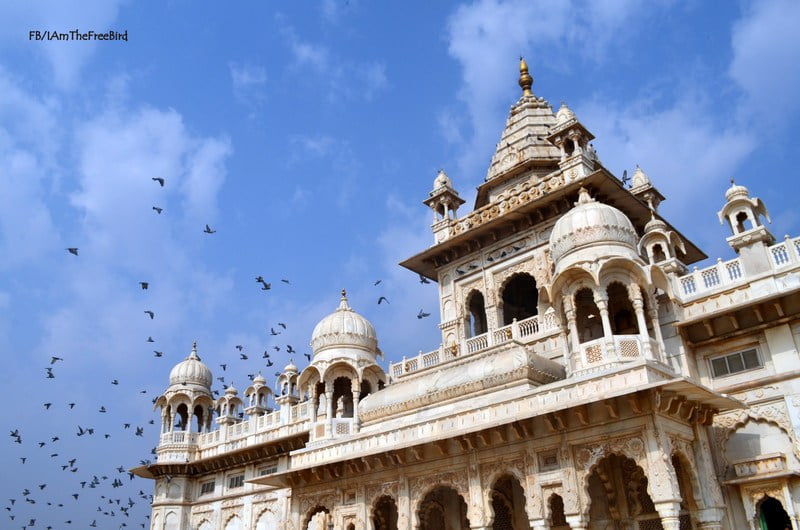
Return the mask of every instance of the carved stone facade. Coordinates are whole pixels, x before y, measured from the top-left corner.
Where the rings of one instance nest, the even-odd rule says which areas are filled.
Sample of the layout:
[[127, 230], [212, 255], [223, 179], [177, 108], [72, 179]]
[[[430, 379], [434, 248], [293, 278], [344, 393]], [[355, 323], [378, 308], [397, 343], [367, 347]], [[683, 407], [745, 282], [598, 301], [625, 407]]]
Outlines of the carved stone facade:
[[[441, 170], [425, 203], [434, 210], [434, 245], [402, 263], [425, 281], [439, 282], [441, 346], [406, 357], [395, 353], [385, 373], [375, 327], [351, 308], [343, 291], [338, 310], [322, 319], [312, 334], [313, 359], [302, 371], [291, 362], [279, 377], [274, 412], [264, 401], [246, 408], [243, 419], [229, 413], [216, 431], [210, 429], [211, 373], [195, 351], [173, 370], [170, 387], [156, 404], [162, 408], [162, 430], [156, 463], [134, 469], [135, 474], [155, 480], [152, 530], [369, 530], [602, 529], [727, 530], [800, 527], [800, 237], [777, 243], [760, 221], [767, 209], [741, 185], [729, 188], [723, 212], [735, 234], [729, 241], [739, 257], [687, 273], [688, 266], [706, 256], [654, 210], [663, 198], [640, 168], [632, 191], [603, 167], [589, 141], [594, 137], [565, 104], [556, 114], [546, 101], [532, 94], [532, 79], [523, 60], [519, 80], [523, 95], [514, 105], [472, 212], [457, 218], [455, 210], [462, 202], [450, 178]], [[196, 405], [202, 432], [192, 432], [188, 405]], [[191, 397], [180, 389], [183, 376], [191, 382]], [[483, 303], [469, 304], [474, 292], [480, 293]], [[273, 395], [260, 378], [257, 390]], [[738, 216], [755, 224], [750, 233]]]

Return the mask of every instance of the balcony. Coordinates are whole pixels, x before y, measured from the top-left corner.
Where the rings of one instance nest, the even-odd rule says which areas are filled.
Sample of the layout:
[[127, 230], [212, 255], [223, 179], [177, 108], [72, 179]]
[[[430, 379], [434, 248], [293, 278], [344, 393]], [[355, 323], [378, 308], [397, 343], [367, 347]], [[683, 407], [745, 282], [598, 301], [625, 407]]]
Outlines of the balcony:
[[580, 374], [598, 371], [602, 368], [606, 368], [625, 363], [648, 359], [662, 361], [657, 342], [651, 338], [643, 339], [641, 335], [614, 335], [608, 339], [604, 337], [580, 344], [580, 352], [574, 367], [574, 374]]
[[412, 373], [481, 352], [490, 348], [514, 341], [521, 343], [528, 343], [553, 334], [558, 331], [558, 323], [554, 313], [550, 312], [543, 315], [536, 315], [520, 321], [516, 321], [511, 324], [467, 339], [451, 346], [441, 346], [436, 350], [425, 353], [421, 353], [411, 358], [403, 358], [400, 362], [390, 364], [389, 371], [392, 378], [396, 379]]
[[782, 472], [786, 470], [786, 456], [782, 453], [770, 453], [772, 454], [760, 455], [755, 458], [744, 460], [740, 460], [733, 463], [736, 476], [740, 478], [754, 477], [764, 475], [770, 475]]
[[[720, 287], [744, 283], [746, 279], [739, 257], [728, 261], [718, 260], [716, 264], [703, 269], [696, 269], [690, 273], [677, 279], [678, 285], [678, 292], [686, 298], [692, 298]], [[768, 247], [771, 269], [777, 273], [792, 266], [800, 265], [800, 237], [791, 238], [787, 236], [784, 241]]]

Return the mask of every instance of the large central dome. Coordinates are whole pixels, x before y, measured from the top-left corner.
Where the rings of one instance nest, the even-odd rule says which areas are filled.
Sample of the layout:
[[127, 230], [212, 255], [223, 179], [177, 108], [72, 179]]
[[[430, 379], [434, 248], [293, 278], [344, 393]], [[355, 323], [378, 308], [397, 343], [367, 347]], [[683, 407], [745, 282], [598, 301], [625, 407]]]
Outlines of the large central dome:
[[311, 346], [315, 355], [320, 351], [337, 347], [353, 347], [375, 352], [377, 348], [377, 340], [376, 333], [371, 323], [365, 318], [351, 309], [346, 298], [346, 293], [343, 289], [340, 303], [336, 311], [322, 319], [314, 328], [311, 340]]
[[210, 388], [212, 383], [212, 374], [209, 368], [202, 362], [197, 354], [196, 343], [195, 343], [189, 356], [175, 366], [170, 373], [170, 385], [179, 385], [181, 386], [193, 384], [205, 388]]
[[587, 189], [581, 188], [578, 202], [573, 208], [557, 221], [552, 230], [550, 237], [550, 248], [553, 261], [557, 264], [560, 259], [577, 250], [600, 244], [615, 246], [620, 245], [635, 252], [637, 240], [637, 233], [629, 218], [621, 211], [611, 206], [596, 201], [590, 197]]

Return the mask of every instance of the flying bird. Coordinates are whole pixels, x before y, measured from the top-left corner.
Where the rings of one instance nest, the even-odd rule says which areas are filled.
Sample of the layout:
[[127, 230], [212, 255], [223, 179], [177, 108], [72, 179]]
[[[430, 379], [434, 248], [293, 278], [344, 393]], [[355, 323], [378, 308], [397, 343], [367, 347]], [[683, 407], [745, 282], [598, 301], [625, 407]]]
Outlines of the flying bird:
[[151, 343], [155, 342], [153, 338], [151, 337], [153, 336], [148, 336], [148, 340], [147, 338], [146, 342]]
[[307, 353], [304, 353], [304, 355], [307, 359], [309, 362], [311, 359], [311, 355]]
[[140, 281], [139, 284], [140, 285], [142, 290], [147, 290], [149, 286], [149, 282], [144, 281]]
[[143, 312], [149, 316], [151, 320], [154, 319], [154, 312], [151, 310], [146, 310]]
[[270, 360], [268, 360], [266, 364], [267, 367], [269, 367], [273, 366], [274, 362]]
[[623, 175], [621, 181], [624, 186], [627, 186], [630, 179], [629, 178], [627, 173], [627, 169], [626, 168], [623, 172]]
[[224, 370], [222, 371], [226, 371], [227, 365], [228, 364], [222, 364], [218, 365]]
[[389, 303], [388, 298], [387, 300], [385, 296], [381, 296], [380, 298], [379, 296], [378, 303], [379, 305], [383, 302], [385, 301], [388, 305]]
[[430, 282], [426, 277], [420, 274], [419, 275], [419, 279], [420, 283], [425, 284], [429, 284]]
[[159, 214], [161, 214], [163, 210], [163, 208], [155, 206], [154, 206], [151, 208]]
[[51, 407], [52, 403], [48, 402], [43, 404], [46, 410], [50, 410], [48, 409]]
[[50, 359], [50, 363], [51, 365], [55, 364], [55, 362], [59, 361], [63, 361], [63, 359], [59, 357], [53, 356], [52, 355]]
[[208, 234], [212, 234], [216, 232], [216, 230], [212, 230], [208, 224], [205, 225], [204, 233]]
[[80, 250], [76, 247], [70, 247], [65, 249], [72, 254], [76, 256], [78, 256], [78, 250]]
[[240, 353], [240, 360], [247, 360], [248, 358], [248, 356], [246, 354], [242, 353]]
[[270, 335], [275, 336], [279, 335], [280, 333], [275, 331], [274, 328], [271, 327], [270, 330]]
[[286, 352], [290, 354], [296, 353], [292, 346], [287, 344], [286, 349], [287, 347]]
[[150, 179], [156, 182], [158, 182], [161, 187], [164, 187], [165, 181], [165, 179], [160, 177], [154, 177]]
[[279, 322], [278, 321], [278, 325], [284, 329], [288, 328], [287, 327], [285, 323]]
[[266, 349], [263, 353], [262, 358], [264, 359], [268, 359], [270, 356], [267, 350]]
[[51, 367], [50, 369], [49, 367], [47, 368], [46, 369], [47, 374], [46, 378], [50, 379], [55, 378]]
[[113, 379], [111, 382], [112, 385], [118, 385], [119, 383], [117, 379]]
[[153, 350], [155, 357], [161, 357], [163, 356], [163, 352], [159, 351]]
[[417, 315], [417, 318], [420, 319], [430, 316], [430, 313], [427, 313], [425, 312], [421, 309]]
[[373, 285], [376, 286], [380, 284], [382, 280], [378, 279], [380, 280], [375, 281]]
[[280, 281], [282, 282], [290, 285], [290, 281], [286, 279], [281, 279]]
[[256, 277], [255, 281], [262, 284], [262, 290], [268, 290], [271, 288], [271, 284], [265, 281], [264, 277], [260, 275]]

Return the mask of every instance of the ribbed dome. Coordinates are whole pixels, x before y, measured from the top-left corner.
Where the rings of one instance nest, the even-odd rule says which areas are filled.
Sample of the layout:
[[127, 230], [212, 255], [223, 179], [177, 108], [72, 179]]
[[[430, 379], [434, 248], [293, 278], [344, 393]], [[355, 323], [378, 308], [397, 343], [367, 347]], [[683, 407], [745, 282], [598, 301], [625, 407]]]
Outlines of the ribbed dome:
[[556, 263], [564, 256], [577, 249], [597, 243], [620, 243], [634, 250], [637, 242], [637, 234], [631, 222], [623, 212], [611, 206], [596, 201], [590, 197], [586, 189], [581, 188], [578, 202], [575, 207], [558, 220], [552, 230], [550, 237], [550, 246], [552, 258]]
[[450, 178], [446, 174], [442, 168], [440, 170], [436, 177], [434, 181], [433, 188], [434, 190], [445, 187], [449, 187], [452, 188], [452, 182]]
[[353, 346], [375, 351], [377, 347], [377, 340], [375, 330], [368, 320], [351, 309], [348, 304], [345, 291], [342, 289], [342, 296], [339, 306], [335, 312], [322, 319], [313, 330], [311, 341], [311, 346], [314, 354], [321, 350], [331, 347], [348, 346]]
[[731, 178], [731, 186], [726, 192], [725, 196], [727, 201], [729, 202], [737, 198], [742, 198], [746, 199], [749, 198], [749, 191], [746, 187], [739, 185], [735, 184], [734, 180]]
[[647, 233], [657, 230], [668, 231], [668, 226], [663, 220], [657, 219], [653, 213], [651, 220], [645, 225], [644, 232]]
[[189, 356], [175, 366], [170, 373], [170, 385], [194, 384], [202, 386], [210, 389], [213, 378], [210, 370], [200, 359], [197, 354], [195, 343]]
[[290, 362], [284, 368], [284, 373], [297, 373], [298, 369], [298, 367], [294, 364], [292, 359], [290, 359]]
[[261, 373], [260, 371], [253, 380], [253, 384], [256, 385], [264, 385], [266, 384], [266, 380]]

